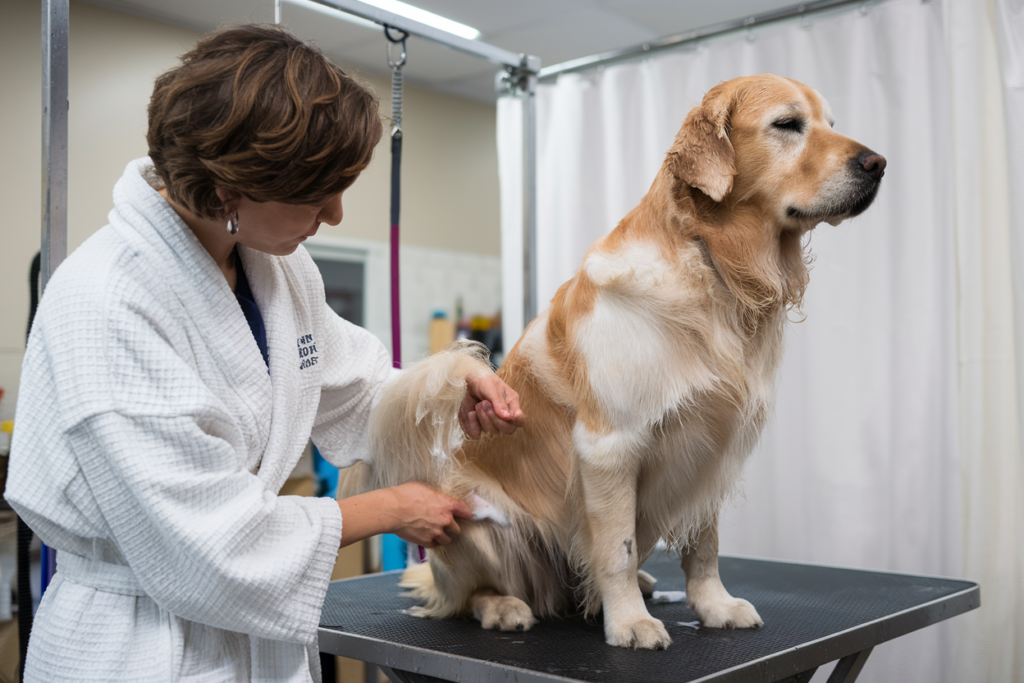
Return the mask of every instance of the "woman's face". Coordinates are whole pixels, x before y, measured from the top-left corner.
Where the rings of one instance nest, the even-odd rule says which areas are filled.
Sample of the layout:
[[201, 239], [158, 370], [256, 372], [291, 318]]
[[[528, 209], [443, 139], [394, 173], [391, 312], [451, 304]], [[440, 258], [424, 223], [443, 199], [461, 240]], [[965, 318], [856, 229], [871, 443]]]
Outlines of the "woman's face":
[[339, 225], [343, 216], [341, 192], [321, 204], [315, 205], [304, 205], [286, 204], [272, 201], [258, 202], [242, 197], [238, 200], [237, 209], [240, 229], [235, 237], [237, 242], [255, 250], [274, 255], [287, 255], [293, 253], [302, 242], [316, 233], [320, 223]]

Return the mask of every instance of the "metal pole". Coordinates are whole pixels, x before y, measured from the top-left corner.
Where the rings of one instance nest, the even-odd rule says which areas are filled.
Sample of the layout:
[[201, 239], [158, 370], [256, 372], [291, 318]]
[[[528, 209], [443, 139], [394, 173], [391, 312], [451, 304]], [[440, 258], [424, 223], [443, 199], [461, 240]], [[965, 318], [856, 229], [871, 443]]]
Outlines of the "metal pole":
[[69, 0], [45, 0], [42, 5], [42, 200], [41, 271], [41, 292], [45, 289], [50, 277], [67, 255], [67, 197], [68, 85], [68, 48]]
[[[68, 48], [69, 0], [44, 0], [41, 5], [42, 91], [42, 177], [41, 236], [39, 289], [40, 295], [67, 252], [67, 186]], [[28, 639], [32, 629], [32, 601], [29, 577], [28, 546], [33, 533], [19, 516], [18, 528], [19, 637], [20, 645], [19, 680], [23, 679]], [[55, 552], [44, 545], [42, 549], [43, 573], [41, 585], [44, 591], [55, 570]]]
[[552, 65], [540, 71], [540, 80], [554, 79], [560, 74], [594, 68], [598, 66], [647, 55], [653, 52], [680, 47], [688, 43], [742, 28], [749, 28], [804, 15], [808, 13], [825, 10], [865, 0], [816, 0], [763, 13], [726, 21], [645, 42], [641, 44], [584, 57]]
[[517, 68], [522, 65], [522, 55], [476, 40], [468, 39], [377, 7], [358, 0], [311, 0], [316, 3], [329, 7], [423, 38], [431, 40], [461, 51], [483, 58], [500, 65]]
[[524, 274], [523, 297], [523, 321], [524, 329], [538, 314], [537, 269], [537, 116], [536, 96], [537, 78], [536, 73], [527, 71], [524, 75], [521, 92], [523, 111], [523, 262]]

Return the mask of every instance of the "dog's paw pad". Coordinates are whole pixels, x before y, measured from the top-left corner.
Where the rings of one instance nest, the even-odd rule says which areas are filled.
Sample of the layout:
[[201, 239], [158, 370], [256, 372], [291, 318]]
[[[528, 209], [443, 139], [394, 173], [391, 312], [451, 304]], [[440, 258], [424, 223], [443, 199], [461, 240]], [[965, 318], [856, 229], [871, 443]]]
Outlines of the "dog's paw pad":
[[513, 596], [493, 596], [482, 602], [478, 607], [475, 615], [484, 629], [507, 631], [526, 631], [533, 627], [537, 622], [529, 606], [523, 601]]
[[652, 617], [646, 615], [618, 624], [606, 624], [605, 630], [607, 643], [613, 646], [647, 650], [664, 649], [672, 642], [670, 637], [662, 622]]
[[751, 603], [745, 600], [730, 597], [710, 604], [698, 606], [692, 606], [705, 626], [709, 628], [751, 628], [763, 626], [763, 621]]

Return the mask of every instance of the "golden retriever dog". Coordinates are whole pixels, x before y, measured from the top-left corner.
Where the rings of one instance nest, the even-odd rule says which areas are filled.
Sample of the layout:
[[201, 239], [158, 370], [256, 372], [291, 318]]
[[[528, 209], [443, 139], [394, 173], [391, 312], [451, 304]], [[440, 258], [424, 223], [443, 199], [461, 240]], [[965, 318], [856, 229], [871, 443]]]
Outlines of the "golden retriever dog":
[[475, 616], [485, 629], [526, 630], [540, 618], [602, 612], [606, 640], [610, 645], [641, 649], [665, 648], [672, 642], [662, 623], [650, 616], [643, 600], [654, 580], [639, 569], [661, 539], [682, 556], [687, 602], [707, 628], [751, 628], [763, 624], [753, 604], [730, 595], [719, 578], [717, 519], [770, 413], [788, 309], [799, 306], [808, 278], [808, 259], [802, 237], [820, 222], [838, 223], [867, 209], [876, 195], [886, 162], [883, 157], [833, 130], [829, 106], [814, 89], [792, 80], [768, 74], [734, 79], [715, 86], [687, 116], [647, 195], [613, 231], [590, 247], [576, 275], [558, 289], [549, 308], [532, 321], [498, 372], [519, 394], [527, 422], [514, 434], [465, 441], [456, 416], [469, 374], [488, 370], [485, 358], [473, 345], [457, 345], [406, 369], [388, 384], [371, 420], [376, 460], [362, 484], [379, 488], [417, 479], [492, 509], [491, 518], [462, 522], [462, 534], [452, 544], [429, 551], [429, 562], [407, 570], [403, 583], [426, 602], [414, 612], [423, 617]]

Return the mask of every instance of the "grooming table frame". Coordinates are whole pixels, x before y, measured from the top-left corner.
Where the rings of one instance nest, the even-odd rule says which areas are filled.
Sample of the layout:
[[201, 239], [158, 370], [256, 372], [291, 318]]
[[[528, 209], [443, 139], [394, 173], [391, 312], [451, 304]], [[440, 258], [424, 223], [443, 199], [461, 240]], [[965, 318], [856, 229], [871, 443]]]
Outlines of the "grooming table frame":
[[[664, 621], [674, 642], [666, 651], [634, 651], [605, 645], [601, 620], [568, 619], [543, 621], [528, 632], [483, 631], [477, 622], [463, 619], [423, 620], [407, 615], [404, 610], [420, 602], [405, 596], [397, 585], [400, 571], [341, 580], [330, 584], [318, 632], [321, 652], [363, 660], [380, 667], [395, 683], [432, 683], [436, 681], [511, 683], [593, 682], [598, 683], [706, 683], [806, 683], [820, 666], [839, 660], [827, 683], [854, 683], [874, 646], [981, 606], [979, 585], [969, 581], [730, 557], [720, 557], [720, 571], [726, 588], [735, 596], [750, 599], [766, 622], [762, 628], [743, 630], [704, 629], [684, 602], [647, 601], [651, 615]], [[657, 590], [683, 590], [686, 579], [677, 562], [660, 553], [643, 566], [658, 579]]]

